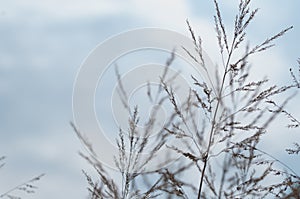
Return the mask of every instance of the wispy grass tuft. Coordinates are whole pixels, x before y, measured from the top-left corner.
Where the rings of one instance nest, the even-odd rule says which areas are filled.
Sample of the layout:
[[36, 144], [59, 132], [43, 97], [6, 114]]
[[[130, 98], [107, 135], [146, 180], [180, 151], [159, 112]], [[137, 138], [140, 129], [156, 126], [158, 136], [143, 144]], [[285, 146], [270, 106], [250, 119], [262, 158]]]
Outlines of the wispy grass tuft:
[[[1, 194], [0, 192], [0, 198], [15, 199], [20, 199], [22, 198], [18, 196], [18, 192], [22, 192], [27, 194], [31, 194], [35, 193], [38, 188], [35, 184], [38, 181], [46, 174], [42, 174], [40, 175], [35, 177], [14, 187], [3, 193]], [[5, 165], [4, 161], [6, 157], [5, 156], [1, 156], [3, 157], [0, 157], [0, 169]]]
[[[149, 138], [156, 122], [156, 111], [150, 116], [147, 127], [142, 132], [137, 128], [140, 122], [138, 105], [132, 108], [128, 103], [127, 96], [118, 71], [116, 71], [120, 86], [119, 94], [125, 108], [128, 112], [129, 129], [125, 130], [120, 128], [116, 142], [120, 153], [114, 158], [119, 174], [118, 178], [113, 178], [103, 164], [96, 159], [80, 154], [97, 170], [99, 179], [95, 182], [85, 171], [91, 198], [181, 198], [280, 198], [299, 197], [300, 177], [292, 168], [267, 151], [260, 149], [260, 144], [264, 135], [272, 133], [269, 127], [273, 125], [279, 115], [283, 115], [289, 119], [288, 128], [299, 128], [300, 122], [285, 108], [289, 101], [293, 99], [294, 95], [288, 95], [290, 91], [299, 90], [300, 74], [300, 63], [298, 59], [299, 69], [299, 76], [291, 68], [290, 73], [292, 80], [290, 84], [279, 85], [266, 78], [262, 79], [250, 79], [253, 67], [261, 63], [249, 63], [249, 58], [259, 53], [263, 53], [275, 45], [274, 42], [293, 28], [289, 27], [253, 46], [247, 45], [247, 29], [260, 10], [250, 8], [251, 0], [241, 0], [237, 7], [237, 13], [234, 19], [233, 36], [230, 35], [226, 25], [223, 21], [222, 12], [217, 0], [214, 0], [215, 12], [214, 21], [218, 48], [222, 62], [216, 64], [219, 70], [214, 74], [210, 74], [204, 59], [202, 44], [202, 38], [197, 36], [188, 20], [186, 21], [194, 46], [196, 54], [189, 52], [183, 45], [183, 48], [196, 64], [202, 67], [208, 75], [208, 82], [199, 80], [191, 74], [194, 85], [190, 86], [186, 101], [179, 103], [176, 97], [176, 90], [173, 85], [177, 77], [167, 78], [168, 70], [175, 57], [173, 52], [167, 61], [165, 69], [161, 77], [161, 84], [158, 94], [154, 97], [149, 84], [146, 95], [151, 102], [157, 101], [159, 105], [168, 102], [173, 108], [170, 117], [160, 130], [155, 143], [151, 142]], [[161, 150], [165, 145], [172, 153], [181, 156], [170, 165], [162, 164], [172, 160], [166, 159], [156, 171], [144, 172], [151, 161], [166, 158], [162, 156]], [[285, 150], [290, 154], [299, 154], [299, 144], [295, 143], [293, 148]], [[75, 131], [92, 152], [92, 148], [73, 124]], [[167, 141], [171, 138], [177, 140], [172, 144]], [[196, 118], [196, 114], [201, 115], [201, 122]], [[141, 157], [146, 149], [148, 155]], [[243, 50], [241, 46], [247, 46]], [[162, 92], [164, 95], [158, 98]]]

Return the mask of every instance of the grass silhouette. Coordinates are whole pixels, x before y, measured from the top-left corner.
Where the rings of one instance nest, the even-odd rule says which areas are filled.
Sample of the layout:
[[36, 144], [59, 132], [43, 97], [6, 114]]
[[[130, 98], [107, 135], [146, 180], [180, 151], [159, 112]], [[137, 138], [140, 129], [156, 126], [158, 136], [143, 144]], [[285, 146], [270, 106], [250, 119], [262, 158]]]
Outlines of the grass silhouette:
[[[147, 128], [142, 132], [138, 129], [139, 123], [139, 106], [131, 107], [126, 100], [126, 93], [123, 87], [119, 72], [115, 72], [119, 79], [120, 95], [123, 100], [124, 108], [128, 110], [129, 130], [120, 129], [117, 141], [119, 153], [115, 158], [115, 164], [118, 169], [118, 175], [112, 174], [97, 158], [80, 153], [96, 170], [98, 180], [94, 181], [90, 175], [84, 171], [88, 184], [91, 199], [106, 198], [124, 199], [129, 198], [272, 198], [300, 198], [299, 191], [300, 177], [294, 170], [271, 154], [258, 148], [263, 136], [271, 133], [268, 128], [273, 125], [279, 115], [283, 115], [289, 119], [288, 128], [299, 128], [300, 123], [285, 107], [294, 96], [289, 92], [300, 88], [300, 73], [290, 70], [291, 83], [286, 85], [273, 84], [270, 79], [251, 79], [252, 67], [260, 63], [249, 63], [249, 58], [259, 53], [263, 53], [274, 46], [275, 41], [294, 27], [288, 27], [253, 46], [247, 45], [247, 29], [258, 12], [258, 9], [250, 9], [251, 0], [241, 0], [238, 5], [238, 10], [235, 17], [233, 30], [228, 30], [223, 21], [221, 10], [217, 0], [214, 0], [215, 12], [214, 21], [219, 52], [222, 62], [218, 64], [217, 70], [214, 75], [210, 74], [210, 82], [201, 82], [191, 74], [194, 84], [190, 89], [185, 101], [179, 104], [176, 98], [176, 90], [171, 83], [177, 80], [167, 81], [168, 68], [175, 58], [174, 51], [166, 62], [166, 70], [160, 77], [161, 81], [159, 93], [160, 97], [157, 101], [158, 107], [167, 101], [173, 108], [171, 115], [157, 136], [155, 143], [150, 141], [151, 131], [157, 122], [155, 110], [149, 117]], [[202, 38], [197, 36], [188, 20], [187, 25], [196, 50], [192, 53], [183, 47], [186, 52], [194, 61], [195, 65], [207, 71], [207, 66], [203, 57]], [[153, 171], [145, 171], [148, 163], [156, 159], [163, 159], [162, 166], [169, 161], [173, 161], [171, 165], [161, 167]], [[161, 156], [161, 150], [163, 146], [167, 147], [171, 153], [179, 154], [182, 158], [173, 160]], [[73, 123], [72, 126], [80, 139], [86, 144], [89, 150], [93, 153], [93, 148]], [[294, 147], [286, 150], [288, 154], [298, 154], [300, 150], [299, 144], [295, 142]], [[194, 117], [195, 113], [202, 115], [203, 121], [199, 124]], [[176, 139], [178, 144], [169, 145], [169, 138]], [[198, 180], [192, 181], [188, 175], [198, 176]], [[153, 99], [150, 91], [146, 96]], [[147, 155], [142, 157], [145, 151]], [[300, 60], [298, 66], [300, 70]]]

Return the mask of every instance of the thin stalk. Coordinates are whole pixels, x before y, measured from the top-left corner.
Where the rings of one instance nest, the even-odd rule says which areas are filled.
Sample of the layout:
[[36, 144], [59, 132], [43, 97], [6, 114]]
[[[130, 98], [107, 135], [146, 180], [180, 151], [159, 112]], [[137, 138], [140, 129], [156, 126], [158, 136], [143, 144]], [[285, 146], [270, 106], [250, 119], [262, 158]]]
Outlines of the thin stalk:
[[201, 173], [201, 177], [198, 192], [198, 199], [202, 198], [201, 197], [201, 195], [203, 184], [205, 172], [209, 158], [208, 158], [210, 150], [212, 143], [213, 133], [214, 133], [217, 114], [219, 110], [220, 105], [225, 82], [228, 71], [228, 69], [231, 57], [233, 52], [233, 48], [235, 41], [236, 38], [234, 38], [232, 44], [227, 60], [226, 65], [224, 70], [225, 70], [223, 75], [222, 80], [221, 86], [219, 91], [217, 103], [213, 118], [211, 127], [209, 135], [209, 140], [207, 150], [203, 157], [204, 161], [204, 165]]

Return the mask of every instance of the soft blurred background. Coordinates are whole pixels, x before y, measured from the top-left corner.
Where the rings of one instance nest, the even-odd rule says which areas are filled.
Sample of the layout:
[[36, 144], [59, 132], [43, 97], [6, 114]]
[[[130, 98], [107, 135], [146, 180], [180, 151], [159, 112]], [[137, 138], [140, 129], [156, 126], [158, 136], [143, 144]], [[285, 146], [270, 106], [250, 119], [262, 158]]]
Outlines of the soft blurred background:
[[[23, 198], [41, 199], [64, 198], [85, 198], [87, 194], [87, 183], [80, 169], [90, 170], [90, 166], [78, 155], [78, 151], [82, 150], [82, 146], [69, 124], [72, 119], [72, 91], [75, 78], [81, 64], [93, 48], [111, 36], [130, 29], [146, 27], [157, 27], [171, 29], [186, 35], [189, 33], [184, 20], [188, 19], [198, 35], [202, 36], [206, 52], [213, 58], [218, 51], [213, 24], [214, 7], [212, 1], [172, 0], [126, 0], [51, 0], [40, 1], [34, 0], [0, 0], [0, 156], [7, 156], [5, 167], [0, 169], [0, 194], [17, 184], [27, 180], [42, 173], [46, 173], [45, 177], [37, 183], [39, 190], [34, 195], [28, 195]], [[249, 30], [249, 37], [253, 43], [262, 41], [267, 37], [278, 32], [287, 26], [294, 25], [294, 29], [277, 41], [277, 46], [264, 54], [257, 56], [258, 66], [261, 73], [266, 74], [280, 83], [289, 83], [289, 68], [296, 68], [296, 61], [300, 54], [299, 38], [300, 32], [300, 16], [299, 12], [300, 2], [295, 0], [291, 1], [253, 0], [252, 8], [261, 8], [258, 14]], [[291, 146], [293, 142], [300, 142], [299, 132], [283, 128], [273, 135], [274, 139], [265, 145], [270, 153], [290, 164], [299, 173], [300, 157], [287, 158], [284, 149]], [[230, 28], [233, 24], [231, 19], [237, 9], [238, 0], [221, 3], [225, 22]], [[300, 118], [299, 100], [295, 99], [289, 106], [291, 112]]]

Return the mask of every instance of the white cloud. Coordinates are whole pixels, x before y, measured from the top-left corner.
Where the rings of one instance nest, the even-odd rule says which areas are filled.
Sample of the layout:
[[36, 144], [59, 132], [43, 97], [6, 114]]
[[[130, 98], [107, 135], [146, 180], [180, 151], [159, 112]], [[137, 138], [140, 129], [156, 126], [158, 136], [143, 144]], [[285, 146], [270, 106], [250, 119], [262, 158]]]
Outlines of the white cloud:
[[96, 15], [99, 16], [103, 16], [115, 14], [119, 12], [120, 8], [119, 4], [115, 1], [95, 0], [84, 0], [86, 1], [78, 0], [45, 0], [47, 1], [29, 0], [25, 1], [19, 0], [9, 1], [3, 4], [2, 5], [2, 11], [9, 16], [19, 16], [25, 13], [29, 14], [36, 14], [44, 16], [44, 15], [54, 17], [56, 17], [60, 19], [65, 18], [69, 18], [87, 16], [92, 16]]
[[24, 1], [20, 0], [14, 0], [3, 3], [1, 11], [4, 15], [12, 17], [21, 17], [26, 15], [26, 17], [35, 16], [55, 18], [61, 20], [82, 17], [92, 17], [97, 16], [102, 17], [109, 16], [113, 16], [121, 14], [134, 17], [136, 21], [142, 21], [147, 22], [144, 24], [152, 24], [155, 26], [164, 26], [176, 28], [181, 27], [185, 27], [185, 21], [190, 15], [188, 3], [183, 0], [166, 0], [162, 1], [158, 0], [146, 0], [142, 1], [138, 0], [130, 0], [126, 1], [114, 0], [109, 1], [105, 0], [51, 0], [42, 1], [34, 0], [28, 0]]
[[144, 1], [136, 0], [132, 0], [130, 4], [130, 10], [136, 15], [142, 17], [147, 20], [155, 24], [160, 26], [161, 25], [169, 27], [182, 28], [182, 25], [186, 26], [185, 25], [185, 21], [189, 16], [189, 8], [187, 3], [183, 0], [166, 0], [162, 1], [160, 0]]

